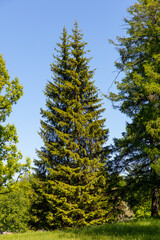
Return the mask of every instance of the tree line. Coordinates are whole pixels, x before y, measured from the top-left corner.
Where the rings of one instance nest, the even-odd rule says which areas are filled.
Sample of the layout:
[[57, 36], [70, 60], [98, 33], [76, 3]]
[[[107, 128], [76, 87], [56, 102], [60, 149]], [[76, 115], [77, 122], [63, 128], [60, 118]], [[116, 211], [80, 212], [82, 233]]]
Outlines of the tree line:
[[[115, 139], [113, 145], [107, 145], [109, 129], [105, 129], [105, 120], [103, 116], [104, 108], [93, 80], [94, 72], [89, 65], [90, 60], [87, 56], [88, 51], [77, 22], [75, 23], [70, 36], [64, 27], [51, 64], [52, 79], [46, 83], [44, 93], [46, 97], [45, 109], [41, 109], [41, 126], [39, 134], [44, 144], [37, 152], [37, 157], [34, 161], [33, 173], [29, 176], [30, 158], [23, 165], [18, 161], [23, 157], [16, 147], [17, 139], [16, 129], [14, 125], [4, 125], [6, 117], [10, 115], [13, 106], [23, 94], [23, 89], [17, 78], [11, 81], [2, 56], [0, 56], [0, 158], [0, 179], [1, 193], [0, 197], [1, 227], [5, 230], [21, 231], [30, 226], [35, 229], [51, 229], [82, 226], [116, 221], [126, 214], [130, 216], [158, 216], [159, 185], [160, 181], [159, 173], [160, 130], [160, 112], [159, 108], [160, 98], [160, 0], [140, 0], [128, 9], [129, 17], [124, 19], [127, 28], [125, 37], [118, 37], [116, 42], [111, 41], [116, 47], [120, 57], [115, 63], [118, 73], [123, 72], [125, 76], [119, 81], [115, 81], [117, 93], [110, 92], [107, 97], [113, 103], [113, 107], [117, 108], [123, 113], [130, 117], [130, 123], [127, 123], [121, 138]], [[13, 180], [14, 175], [18, 173], [18, 180]], [[127, 214], [128, 205], [132, 214]], [[21, 216], [16, 223], [17, 215]], [[14, 195], [15, 201], [11, 200]]]

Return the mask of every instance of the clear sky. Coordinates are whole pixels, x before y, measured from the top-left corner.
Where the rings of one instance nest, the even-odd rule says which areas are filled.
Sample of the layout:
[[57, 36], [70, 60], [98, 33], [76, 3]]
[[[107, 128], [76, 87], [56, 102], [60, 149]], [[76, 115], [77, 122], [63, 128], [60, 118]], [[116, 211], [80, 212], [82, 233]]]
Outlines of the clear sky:
[[[125, 34], [125, 28], [123, 18], [128, 16], [126, 9], [131, 5], [137, 1], [135, 0], [40, 0], [0, 0], [0, 24], [1, 28], [0, 45], [0, 52], [6, 62], [6, 67], [12, 79], [17, 76], [20, 82], [24, 87], [24, 95], [13, 108], [13, 111], [8, 121], [15, 124], [19, 140], [18, 149], [22, 152], [23, 156], [30, 156], [32, 161], [36, 156], [35, 148], [39, 149], [43, 144], [38, 133], [40, 126], [40, 108], [45, 106], [45, 98], [43, 92], [48, 79], [49, 81], [52, 75], [50, 69], [50, 65], [53, 61], [53, 53], [62, 31], [64, 25], [70, 33], [76, 19], [80, 28], [84, 34], [84, 39], [88, 44], [86, 49], [91, 50], [90, 54], [93, 58], [90, 63], [91, 69], [97, 68], [94, 76], [95, 84], [103, 93], [107, 93], [116, 76], [114, 62], [119, 57], [114, 46], [108, 43], [108, 39], [115, 40], [116, 36], [121, 36]], [[113, 109], [110, 102], [104, 98], [104, 105], [106, 109], [104, 116], [106, 119], [106, 125], [110, 132], [108, 143], [112, 142], [113, 137], [120, 137], [125, 128], [126, 117], [117, 110]], [[115, 87], [111, 86], [111, 91], [115, 91]], [[123, 77], [120, 75], [119, 80]]]

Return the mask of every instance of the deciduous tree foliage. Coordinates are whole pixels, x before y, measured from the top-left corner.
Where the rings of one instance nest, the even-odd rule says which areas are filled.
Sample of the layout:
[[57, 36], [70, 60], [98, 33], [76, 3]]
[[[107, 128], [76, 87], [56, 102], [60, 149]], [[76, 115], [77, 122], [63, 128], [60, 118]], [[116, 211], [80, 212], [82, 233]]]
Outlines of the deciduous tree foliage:
[[[113, 162], [116, 169], [126, 174], [126, 180], [129, 185], [133, 187], [133, 183], [144, 193], [151, 196], [152, 200], [151, 214], [154, 216], [158, 215], [158, 194], [159, 178], [154, 168], [160, 156], [160, 0], [140, 0], [128, 9], [130, 16], [128, 19], [124, 19], [127, 26], [126, 36], [117, 38], [118, 42], [116, 45], [120, 55], [120, 61], [115, 63], [119, 71], [123, 71], [125, 75], [121, 82], [116, 82], [118, 94], [110, 93], [110, 99], [119, 110], [131, 118], [131, 123], [127, 123], [126, 130], [121, 139], [115, 140], [115, 145], [119, 153], [118, 153]], [[132, 193], [134, 192], [132, 188]]]
[[31, 185], [28, 179], [26, 177], [18, 181], [13, 183], [9, 191], [8, 192], [8, 188], [4, 187], [1, 192], [0, 197], [0, 227], [3, 232], [9, 230], [7, 231], [16, 232], [24, 232], [29, 228], [29, 224], [30, 214], [29, 215], [30, 210], [32, 194], [32, 190]]
[[6, 119], [10, 114], [11, 113], [13, 104], [16, 104], [18, 100], [22, 95], [23, 93], [23, 89], [22, 85], [19, 84], [19, 81], [16, 77], [14, 80], [10, 80], [10, 77], [7, 70], [6, 69], [5, 62], [3, 59], [2, 55], [0, 55], [0, 187], [10, 181], [16, 172], [20, 171], [20, 170], [22, 166], [18, 161], [22, 158], [22, 154], [17, 150], [16, 144], [18, 141], [16, 130], [15, 126], [9, 124], [5, 125], [4, 123]]
[[58, 43], [57, 55], [54, 57], [54, 61], [51, 65], [51, 70], [53, 74], [53, 79], [47, 83], [44, 93], [46, 97], [46, 109], [41, 110], [42, 119], [40, 135], [44, 143], [44, 147], [37, 151], [39, 160], [35, 160], [36, 172], [36, 180], [33, 184], [37, 195], [37, 199], [34, 203], [32, 209], [34, 223], [36, 227], [57, 228], [85, 225], [107, 221], [107, 216], [112, 207], [108, 201], [108, 197], [104, 196], [104, 188], [106, 181], [103, 173], [106, 162], [106, 152], [103, 148], [108, 136], [108, 130], [104, 128], [104, 124], [105, 120], [101, 116], [104, 110], [102, 107], [101, 101], [98, 97], [98, 92], [92, 79], [95, 71], [90, 70], [88, 63], [90, 59], [86, 57], [85, 47], [87, 43], [83, 41], [83, 35], [78, 28], [78, 24], [76, 22], [71, 36], [68, 36], [66, 29], [64, 28], [60, 43]]

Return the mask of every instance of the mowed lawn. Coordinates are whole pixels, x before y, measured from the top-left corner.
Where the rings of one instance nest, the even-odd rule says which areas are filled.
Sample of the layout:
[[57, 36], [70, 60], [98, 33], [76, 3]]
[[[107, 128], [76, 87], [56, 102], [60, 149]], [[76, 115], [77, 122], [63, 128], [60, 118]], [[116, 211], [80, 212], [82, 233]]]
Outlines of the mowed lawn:
[[98, 226], [86, 227], [79, 229], [66, 230], [46, 231], [42, 232], [40, 231], [34, 232], [30, 231], [25, 233], [18, 234], [4, 235], [0, 235], [0, 240], [2, 239], [6, 240], [10, 239], [11, 240], [160, 240], [160, 220], [159, 218], [156, 218], [152, 219], [141, 219], [128, 222], [109, 224], [100, 225]]

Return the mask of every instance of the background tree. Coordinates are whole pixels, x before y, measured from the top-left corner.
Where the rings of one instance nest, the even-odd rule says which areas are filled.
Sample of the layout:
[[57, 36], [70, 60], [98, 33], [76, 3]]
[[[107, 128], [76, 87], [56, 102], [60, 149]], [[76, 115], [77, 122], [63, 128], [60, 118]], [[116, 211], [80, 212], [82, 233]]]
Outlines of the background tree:
[[115, 63], [118, 70], [124, 72], [125, 76], [122, 80], [122, 82], [116, 82], [118, 94], [110, 93], [110, 99], [119, 110], [131, 118], [131, 123], [127, 123], [126, 130], [121, 139], [115, 139], [115, 150], [117, 150], [117, 154], [112, 164], [116, 171], [123, 172], [128, 187], [132, 187], [132, 196], [134, 192], [133, 188], [138, 190], [144, 198], [144, 194], [148, 196], [152, 196], [152, 200], [151, 215], [154, 216], [158, 215], [158, 194], [159, 178], [154, 168], [154, 167], [160, 156], [160, 0], [140, 0], [129, 8], [130, 18], [124, 19], [127, 27], [126, 36], [117, 38], [118, 42], [116, 45], [120, 55], [120, 61]]
[[23, 87], [19, 83], [19, 81], [16, 77], [15, 80], [10, 80], [10, 77], [6, 68], [2, 55], [0, 55], [0, 187], [5, 184], [9, 182], [15, 174], [15, 173], [19, 172], [22, 167], [24, 167], [18, 161], [22, 158], [22, 154], [18, 151], [17, 150], [16, 144], [18, 141], [16, 130], [15, 126], [13, 125], [7, 124], [5, 127], [4, 123], [6, 119], [7, 116], [9, 116], [12, 110], [12, 106], [17, 103], [18, 99], [22, 96], [23, 92]]
[[108, 136], [108, 130], [104, 128], [104, 124], [105, 120], [101, 116], [104, 110], [102, 107], [101, 101], [98, 97], [98, 92], [92, 79], [95, 71], [90, 70], [88, 64], [90, 59], [86, 57], [85, 47], [87, 43], [83, 42], [83, 35], [79, 30], [76, 22], [70, 38], [64, 27], [61, 41], [58, 45], [57, 56], [54, 56], [54, 61], [51, 66], [51, 70], [53, 74], [53, 80], [48, 82], [44, 92], [47, 98], [46, 103], [46, 110], [41, 110], [42, 119], [40, 135], [43, 139], [44, 145], [37, 153], [40, 160], [35, 160], [36, 172], [36, 180], [33, 184], [37, 198], [32, 208], [33, 214], [33, 220], [36, 227], [57, 228], [72, 226], [79, 226], [108, 221], [108, 215], [113, 206], [109, 202], [109, 197], [104, 196], [104, 187], [106, 183], [105, 177], [103, 173], [106, 162], [106, 154], [104, 146]]

